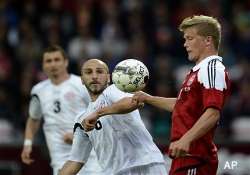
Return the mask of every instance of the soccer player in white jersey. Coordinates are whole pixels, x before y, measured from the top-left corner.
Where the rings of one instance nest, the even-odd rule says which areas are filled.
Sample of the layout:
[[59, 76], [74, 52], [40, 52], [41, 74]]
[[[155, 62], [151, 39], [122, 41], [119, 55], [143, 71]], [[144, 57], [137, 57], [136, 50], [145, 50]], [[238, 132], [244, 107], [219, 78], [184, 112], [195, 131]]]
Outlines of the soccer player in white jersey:
[[107, 65], [102, 61], [95, 59], [91, 59], [84, 63], [82, 67], [82, 80], [89, 92], [92, 101], [87, 108], [87, 110], [78, 115], [78, 123], [75, 124], [75, 129], [70, 160], [66, 162], [60, 172], [60, 175], [72, 175], [78, 172], [88, 159], [90, 151], [93, 147], [95, 151], [99, 162], [102, 168], [110, 175], [167, 175], [163, 157], [160, 151], [154, 143], [152, 137], [145, 127], [142, 121], [138, 109], [139, 105], [136, 103], [132, 103], [132, 94], [126, 93], [119, 90], [114, 85], [108, 86], [110, 76]]
[[[25, 140], [21, 156], [23, 163], [30, 164], [35, 160], [31, 157], [32, 149], [32, 141], [39, 128], [41, 119], [44, 119], [43, 129], [45, 134], [46, 142], [49, 150], [51, 161], [51, 165], [53, 169], [53, 174], [56, 175], [65, 162], [69, 157], [72, 144], [74, 120], [77, 114], [81, 111], [85, 110], [90, 101], [90, 97], [86, 88], [81, 82], [80, 77], [68, 73], [67, 68], [68, 64], [68, 60], [63, 49], [59, 46], [50, 46], [45, 51], [43, 55], [43, 69], [49, 78], [39, 83], [32, 88], [30, 105], [29, 110], [29, 117], [27, 121], [25, 132]], [[86, 174], [90, 174], [92, 173], [96, 175], [102, 170], [93, 156], [91, 155], [90, 164], [79, 173]]]

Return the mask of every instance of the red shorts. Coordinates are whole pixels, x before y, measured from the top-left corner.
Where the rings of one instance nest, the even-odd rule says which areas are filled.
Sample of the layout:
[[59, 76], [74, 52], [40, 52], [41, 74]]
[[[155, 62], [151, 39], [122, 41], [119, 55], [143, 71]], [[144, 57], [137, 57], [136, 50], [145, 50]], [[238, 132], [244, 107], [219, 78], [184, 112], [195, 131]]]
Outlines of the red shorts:
[[217, 156], [212, 158], [206, 158], [199, 156], [186, 156], [188, 157], [184, 157], [173, 159], [172, 162], [170, 170], [169, 175], [216, 175], [217, 170], [218, 166], [218, 160]]

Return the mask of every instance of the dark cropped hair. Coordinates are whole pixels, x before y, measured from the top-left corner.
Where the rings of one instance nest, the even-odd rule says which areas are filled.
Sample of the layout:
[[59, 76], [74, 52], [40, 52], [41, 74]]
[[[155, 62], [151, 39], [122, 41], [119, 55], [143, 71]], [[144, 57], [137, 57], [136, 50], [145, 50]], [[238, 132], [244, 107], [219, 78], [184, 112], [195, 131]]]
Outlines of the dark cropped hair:
[[44, 50], [43, 54], [44, 53], [47, 53], [54, 52], [58, 51], [62, 53], [60, 54], [62, 54], [64, 59], [68, 59], [68, 58], [64, 50], [61, 46], [57, 45], [52, 45], [48, 47]]

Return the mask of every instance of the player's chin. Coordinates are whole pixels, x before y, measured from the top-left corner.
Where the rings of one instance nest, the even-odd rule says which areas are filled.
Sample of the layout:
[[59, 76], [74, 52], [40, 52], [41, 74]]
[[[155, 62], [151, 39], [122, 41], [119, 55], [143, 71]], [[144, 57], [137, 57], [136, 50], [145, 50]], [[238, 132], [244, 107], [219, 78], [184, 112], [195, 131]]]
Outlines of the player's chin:
[[194, 56], [190, 55], [188, 55], [188, 60], [191, 61], [195, 61], [195, 60]]
[[58, 71], [50, 71], [49, 74], [51, 77], [57, 77], [59, 75]]
[[105, 88], [106, 87], [104, 87], [100, 85], [93, 85], [95, 86], [91, 86], [90, 88], [93, 94], [98, 94], [102, 93]]

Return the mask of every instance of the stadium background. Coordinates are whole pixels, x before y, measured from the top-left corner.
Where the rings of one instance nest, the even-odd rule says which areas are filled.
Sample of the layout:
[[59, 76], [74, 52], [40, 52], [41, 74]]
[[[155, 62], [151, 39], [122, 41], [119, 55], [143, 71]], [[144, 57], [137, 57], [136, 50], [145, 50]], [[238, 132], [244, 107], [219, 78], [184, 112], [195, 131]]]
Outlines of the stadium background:
[[[249, 175], [250, 169], [250, 65], [250, 1], [236, 0], [195, 0], [191, 1], [179, 0], [172, 1], [148, 0], [35, 0], [0, 0], [0, 7], [0, 175], [39, 175], [50, 173], [48, 154], [45, 146], [44, 137], [41, 131], [35, 142], [34, 156], [36, 161], [30, 168], [21, 163], [20, 157], [23, 141], [23, 133], [27, 116], [30, 88], [45, 77], [41, 70], [41, 51], [50, 44], [61, 44], [66, 51], [70, 59], [70, 72], [79, 74], [79, 67], [83, 61], [89, 58], [101, 58], [108, 63], [111, 71], [120, 60], [128, 58], [135, 58], [143, 61], [150, 70], [150, 81], [145, 91], [155, 95], [172, 97], [176, 95], [184, 75], [193, 65], [187, 61], [187, 56], [184, 49], [182, 36], [177, 28], [182, 19], [193, 14], [201, 14], [210, 15], [218, 18], [222, 25], [222, 40], [220, 53], [224, 58], [224, 62], [228, 69], [232, 80], [232, 94], [224, 109], [216, 134], [216, 142], [219, 146], [220, 163], [218, 175]], [[160, 148], [163, 152], [168, 148], [171, 117], [169, 113], [147, 106], [141, 112], [145, 123]], [[238, 166], [231, 166], [233, 162]]]

